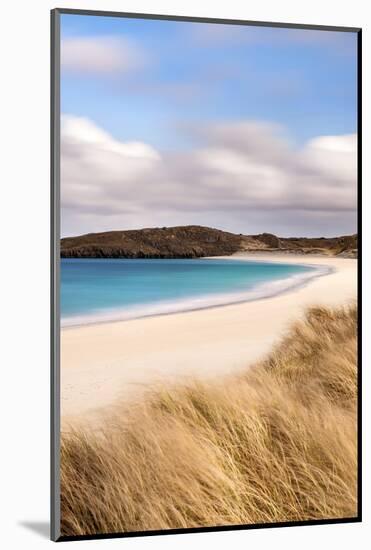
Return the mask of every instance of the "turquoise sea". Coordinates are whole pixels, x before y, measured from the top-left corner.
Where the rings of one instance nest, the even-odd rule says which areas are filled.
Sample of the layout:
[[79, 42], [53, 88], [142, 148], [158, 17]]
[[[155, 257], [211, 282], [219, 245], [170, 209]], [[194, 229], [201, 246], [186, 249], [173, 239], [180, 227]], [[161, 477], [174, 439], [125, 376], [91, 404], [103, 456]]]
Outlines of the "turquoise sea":
[[262, 298], [286, 291], [294, 286], [303, 284], [311, 278], [320, 275], [320, 269], [317, 267], [268, 262], [219, 259], [152, 259], [61, 259], [61, 325], [67, 326], [114, 320], [127, 319], [198, 309]]

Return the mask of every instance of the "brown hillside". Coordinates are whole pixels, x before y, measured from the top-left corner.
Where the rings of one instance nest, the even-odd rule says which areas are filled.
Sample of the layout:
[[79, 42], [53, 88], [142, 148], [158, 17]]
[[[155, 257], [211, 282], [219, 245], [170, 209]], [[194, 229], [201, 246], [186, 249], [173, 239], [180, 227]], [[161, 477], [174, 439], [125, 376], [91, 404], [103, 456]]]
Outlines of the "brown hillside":
[[61, 240], [61, 256], [65, 258], [192, 258], [209, 256], [230, 255], [240, 251], [273, 251], [303, 253], [340, 254], [344, 256], [356, 257], [357, 249], [357, 235], [328, 238], [281, 238], [269, 233], [249, 236], [227, 232], [212, 228], [191, 225], [185, 226], [169, 227], [95, 233], [74, 237], [65, 238]]

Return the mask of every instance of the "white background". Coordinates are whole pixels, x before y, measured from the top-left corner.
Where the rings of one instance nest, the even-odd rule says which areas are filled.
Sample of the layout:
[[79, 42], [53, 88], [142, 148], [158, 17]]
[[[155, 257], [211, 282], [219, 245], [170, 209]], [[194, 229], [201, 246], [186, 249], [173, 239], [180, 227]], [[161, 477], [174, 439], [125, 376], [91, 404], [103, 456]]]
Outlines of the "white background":
[[[1, 84], [0, 119], [1, 143], [0, 182], [1, 264], [0, 275], [1, 371], [0, 492], [0, 545], [7, 550], [14, 548], [39, 548], [54, 544], [48, 540], [49, 500], [49, 46], [50, 42], [49, 9], [56, 7], [83, 8], [256, 20], [363, 27], [364, 77], [364, 211], [370, 204], [370, 173], [368, 160], [370, 109], [370, 43], [368, 3], [364, 0], [262, 0], [213, 2], [209, 0], [137, 1], [114, 0], [60, 1], [56, 3], [46, 0], [7, 1], [2, 3], [0, 25]], [[366, 533], [371, 541], [369, 497], [364, 491], [364, 524], [305, 527], [113, 540], [72, 542], [80, 548], [125, 547], [129, 549], [163, 549], [213, 546], [241, 548], [251, 547], [283, 549], [331, 548], [342, 549], [371, 547], [366, 544]], [[364, 215], [364, 281], [370, 281], [369, 233], [370, 227], [366, 211]], [[364, 395], [370, 389], [368, 369], [371, 362], [366, 332], [364, 327], [365, 352], [364, 357]], [[365, 395], [363, 417], [366, 432], [371, 418], [369, 402]], [[364, 487], [371, 488], [367, 453], [364, 457]], [[369, 314], [364, 306], [364, 326], [369, 327]], [[370, 450], [370, 439], [365, 437], [365, 450]], [[366, 283], [365, 304], [369, 301]]]

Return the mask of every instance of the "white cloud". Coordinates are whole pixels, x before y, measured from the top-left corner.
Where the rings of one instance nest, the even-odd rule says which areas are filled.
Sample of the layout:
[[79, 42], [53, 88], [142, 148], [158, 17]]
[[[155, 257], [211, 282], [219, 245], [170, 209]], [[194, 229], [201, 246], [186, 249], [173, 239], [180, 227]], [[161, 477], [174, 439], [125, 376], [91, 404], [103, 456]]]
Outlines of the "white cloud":
[[61, 48], [61, 65], [63, 70], [78, 74], [98, 75], [121, 74], [143, 66], [145, 63], [146, 57], [140, 48], [124, 38], [111, 36], [100, 36], [94, 37], [90, 36], [88, 37], [70, 37], [62, 39]]
[[311, 162], [313, 167], [315, 167], [325, 176], [333, 178], [333, 183], [337, 185], [339, 181], [347, 182], [353, 179], [357, 171], [357, 142], [356, 133], [351, 135], [331, 136], [323, 136], [310, 140], [305, 150], [305, 155], [307, 158], [307, 162]]
[[159, 152], [146, 143], [119, 141], [87, 119], [64, 115], [62, 119], [62, 211], [63, 233], [68, 234], [138, 227], [197, 223], [228, 229], [239, 232], [275, 231], [287, 234], [337, 234], [355, 231], [356, 189], [356, 136], [324, 136], [315, 138], [299, 149], [293, 147], [281, 128], [270, 124], [248, 121], [212, 125], [191, 130], [201, 143], [196, 149], [179, 152]]
[[61, 126], [61, 174], [62, 178], [61, 193], [62, 206], [72, 210], [77, 214], [89, 211], [103, 216], [123, 208], [123, 204], [117, 202], [117, 194], [124, 198], [124, 190], [129, 190], [130, 182], [143, 178], [151, 172], [160, 159], [159, 153], [149, 145], [139, 142], [120, 142], [86, 118], [62, 115]]
[[355, 153], [357, 149], [357, 143], [356, 134], [348, 134], [350, 135], [334, 136], [322, 136], [311, 140], [308, 144], [309, 147], [322, 150], [330, 151], [334, 151], [342, 153]]
[[113, 139], [111, 135], [86, 118], [67, 115], [62, 115], [61, 124], [61, 130], [64, 145], [81, 148], [86, 148], [90, 154], [90, 147], [95, 151], [116, 153], [128, 157], [133, 157], [151, 159], [159, 159], [160, 157], [153, 147], [141, 142], [121, 142]]

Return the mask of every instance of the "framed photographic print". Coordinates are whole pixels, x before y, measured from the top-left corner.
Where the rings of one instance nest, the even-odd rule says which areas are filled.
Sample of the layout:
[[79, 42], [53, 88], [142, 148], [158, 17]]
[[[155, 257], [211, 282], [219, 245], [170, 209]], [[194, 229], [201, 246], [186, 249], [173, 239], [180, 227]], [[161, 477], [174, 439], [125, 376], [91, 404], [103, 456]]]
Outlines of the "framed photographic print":
[[361, 521], [360, 387], [360, 262], [361, 98], [360, 93], [361, 29], [57, 9], [52, 14], [52, 539], [65, 540]]

